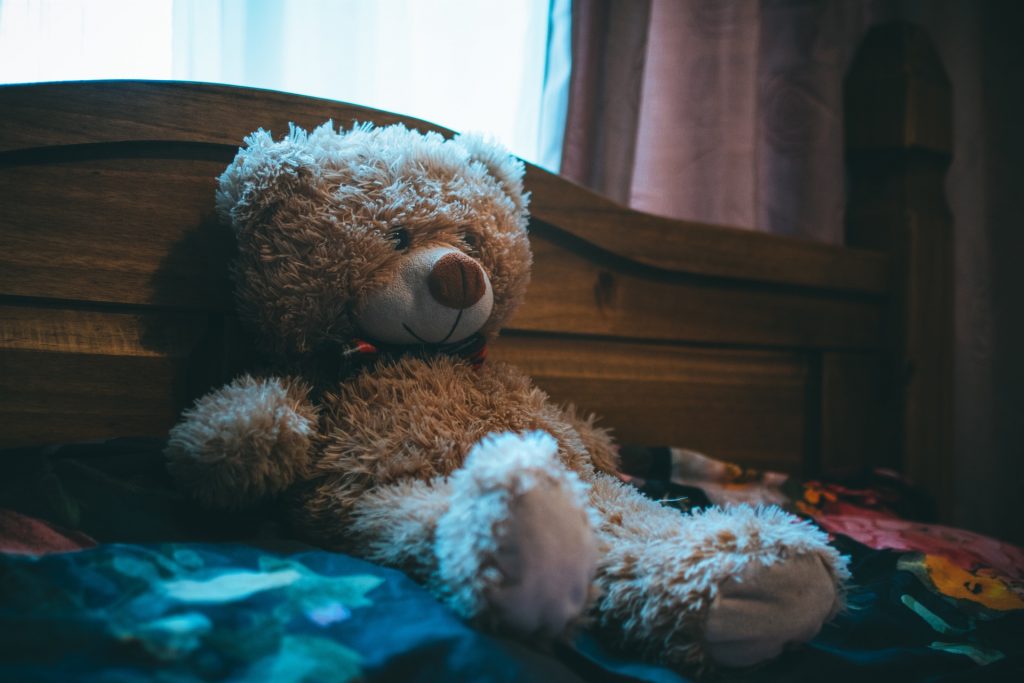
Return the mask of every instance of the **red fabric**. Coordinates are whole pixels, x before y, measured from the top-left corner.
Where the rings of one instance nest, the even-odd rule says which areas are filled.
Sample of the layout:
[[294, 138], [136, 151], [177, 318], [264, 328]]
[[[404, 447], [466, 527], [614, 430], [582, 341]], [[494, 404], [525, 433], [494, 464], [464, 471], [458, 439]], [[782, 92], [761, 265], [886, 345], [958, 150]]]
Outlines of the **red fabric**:
[[75, 551], [96, 546], [97, 542], [88, 536], [79, 532], [62, 530], [44, 521], [9, 510], [0, 509], [0, 552], [15, 554], [41, 555], [53, 553]]

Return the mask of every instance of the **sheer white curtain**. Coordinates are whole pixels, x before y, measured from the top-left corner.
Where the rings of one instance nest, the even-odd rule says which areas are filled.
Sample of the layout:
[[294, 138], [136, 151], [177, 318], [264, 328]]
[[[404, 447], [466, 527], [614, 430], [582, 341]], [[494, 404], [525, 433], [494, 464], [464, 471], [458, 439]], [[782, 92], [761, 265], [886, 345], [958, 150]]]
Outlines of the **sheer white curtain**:
[[0, 0], [0, 83], [107, 78], [132, 78], [210, 81], [282, 90], [351, 102], [419, 117], [461, 131], [474, 130], [492, 135], [521, 156], [557, 171], [560, 154], [569, 76], [569, 0], [516, 0], [512, 3], [463, 0]]

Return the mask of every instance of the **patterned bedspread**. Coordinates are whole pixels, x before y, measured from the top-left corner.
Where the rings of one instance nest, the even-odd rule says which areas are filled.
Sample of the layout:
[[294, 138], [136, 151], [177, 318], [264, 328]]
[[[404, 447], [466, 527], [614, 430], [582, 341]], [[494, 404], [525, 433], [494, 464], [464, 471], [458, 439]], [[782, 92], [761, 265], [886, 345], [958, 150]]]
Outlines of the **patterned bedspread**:
[[[401, 573], [287, 540], [267, 509], [212, 518], [176, 496], [162, 469], [160, 441], [135, 439], [1, 453], [5, 476], [0, 477], [0, 674], [0, 680], [190, 681], [197, 680], [282, 681], [354, 680], [539, 681], [550, 680], [683, 681], [676, 673], [602, 648], [588, 632], [547, 652], [473, 631]], [[773, 502], [815, 519], [853, 561], [854, 580], [848, 595], [849, 608], [808, 645], [762, 667], [722, 675], [719, 680], [762, 681], [922, 680], [937, 681], [1024, 680], [1024, 553], [1020, 548], [972, 533], [926, 523], [927, 502], [891, 472], [869, 472], [841, 482], [799, 481], [777, 474], [745, 470], [683, 449], [624, 449], [625, 480], [682, 511], [710, 504]]]

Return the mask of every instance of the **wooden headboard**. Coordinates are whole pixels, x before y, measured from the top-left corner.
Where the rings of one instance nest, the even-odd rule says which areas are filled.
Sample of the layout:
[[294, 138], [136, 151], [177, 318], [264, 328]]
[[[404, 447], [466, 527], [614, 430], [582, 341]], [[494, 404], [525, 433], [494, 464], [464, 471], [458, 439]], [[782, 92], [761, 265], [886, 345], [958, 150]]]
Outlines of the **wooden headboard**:
[[[536, 265], [527, 301], [492, 350], [492, 357], [524, 366], [552, 396], [600, 414], [622, 442], [685, 446], [749, 464], [808, 474], [838, 466], [898, 464], [902, 454], [886, 411], [900, 411], [905, 395], [893, 387], [893, 367], [904, 362], [905, 310], [896, 306], [907, 283], [905, 247], [871, 244], [874, 250], [829, 246], [743, 230], [671, 220], [626, 209], [539, 168], [528, 166], [526, 186], [533, 193], [531, 235]], [[246, 135], [260, 126], [281, 135], [290, 121], [307, 128], [331, 118], [338, 124], [365, 121], [449, 132], [422, 121], [343, 103], [251, 89], [193, 83], [110, 81], [0, 87], [0, 444], [5, 446], [129, 435], [163, 435], [189, 401], [243, 367], [245, 340], [233, 323], [226, 271], [227, 231], [217, 225], [213, 210], [214, 182]]]

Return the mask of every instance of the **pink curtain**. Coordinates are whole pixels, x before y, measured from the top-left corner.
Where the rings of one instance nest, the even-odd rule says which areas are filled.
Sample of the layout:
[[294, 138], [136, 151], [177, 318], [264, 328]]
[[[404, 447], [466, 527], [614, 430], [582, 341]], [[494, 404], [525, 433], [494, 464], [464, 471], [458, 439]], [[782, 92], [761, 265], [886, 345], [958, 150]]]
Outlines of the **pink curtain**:
[[561, 172], [635, 208], [669, 216], [757, 229], [837, 243], [842, 239], [843, 189], [842, 76], [864, 30], [877, 13], [868, 2], [752, 2], [748, 0], [652, 0], [648, 2], [577, 0], [574, 9], [574, 74]]
[[921, 25], [935, 43], [954, 88], [954, 159], [947, 178], [947, 197], [954, 216], [955, 244], [956, 522], [1016, 542], [1024, 542], [1024, 520], [1018, 500], [1024, 474], [1024, 307], [1018, 298], [1024, 290], [1024, 238], [1018, 195], [1023, 184], [1024, 54], [1018, 28], [1024, 24], [1024, 3], [1007, 0], [648, 0], [574, 0], [573, 73], [562, 167], [565, 175], [635, 208], [673, 217], [736, 226], [838, 244], [842, 242], [844, 199], [842, 78], [867, 27], [877, 22], [900, 19]]
[[635, 161], [635, 147], [644, 71], [651, 2], [647, 0], [574, 0], [572, 12], [572, 53], [573, 67], [560, 173], [623, 203], [628, 203]]

